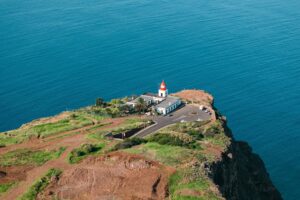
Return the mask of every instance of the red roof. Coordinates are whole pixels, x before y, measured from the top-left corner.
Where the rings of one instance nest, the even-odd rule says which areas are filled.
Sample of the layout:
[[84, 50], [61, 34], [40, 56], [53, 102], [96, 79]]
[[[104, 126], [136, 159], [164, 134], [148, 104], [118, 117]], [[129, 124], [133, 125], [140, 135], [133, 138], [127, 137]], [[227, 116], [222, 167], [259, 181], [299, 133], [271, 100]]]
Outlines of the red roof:
[[160, 90], [167, 90], [166, 85], [164, 81], [165, 80], [163, 80], [160, 86]]

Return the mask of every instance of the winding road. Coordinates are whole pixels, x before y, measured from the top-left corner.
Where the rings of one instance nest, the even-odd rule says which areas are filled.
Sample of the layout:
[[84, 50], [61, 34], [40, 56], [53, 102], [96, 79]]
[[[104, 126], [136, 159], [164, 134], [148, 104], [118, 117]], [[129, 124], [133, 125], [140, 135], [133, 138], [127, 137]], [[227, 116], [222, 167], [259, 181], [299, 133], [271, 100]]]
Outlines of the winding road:
[[199, 107], [194, 105], [186, 105], [181, 108], [173, 112], [166, 116], [153, 116], [151, 119], [156, 123], [140, 131], [133, 136], [137, 137], [141, 137], [139, 138], [145, 137], [148, 135], [157, 131], [160, 129], [172, 124], [174, 124], [183, 121], [189, 122], [196, 121], [203, 121], [210, 120], [211, 118], [210, 114], [207, 113], [199, 109]]

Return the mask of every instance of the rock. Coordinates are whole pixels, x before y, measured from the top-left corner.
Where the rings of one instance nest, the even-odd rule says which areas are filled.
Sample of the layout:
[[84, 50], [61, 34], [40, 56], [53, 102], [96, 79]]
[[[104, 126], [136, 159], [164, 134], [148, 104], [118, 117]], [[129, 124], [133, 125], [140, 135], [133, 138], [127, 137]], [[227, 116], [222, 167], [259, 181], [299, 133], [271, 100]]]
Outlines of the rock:
[[0, 178], [3, 178], [7, 176], [7, 173], [3, 171], [0, 171]]

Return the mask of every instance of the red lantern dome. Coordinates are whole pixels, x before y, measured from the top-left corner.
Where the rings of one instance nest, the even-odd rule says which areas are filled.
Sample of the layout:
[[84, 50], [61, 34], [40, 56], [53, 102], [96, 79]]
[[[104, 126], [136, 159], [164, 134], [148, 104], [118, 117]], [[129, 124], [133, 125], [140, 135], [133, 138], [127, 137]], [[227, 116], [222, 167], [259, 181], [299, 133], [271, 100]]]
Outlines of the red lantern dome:
[[165, 80], [163, 80], [160, 86], [160, 90], [162, 90], [166, 91], [167, 90], [166, 85], [164, 81]]

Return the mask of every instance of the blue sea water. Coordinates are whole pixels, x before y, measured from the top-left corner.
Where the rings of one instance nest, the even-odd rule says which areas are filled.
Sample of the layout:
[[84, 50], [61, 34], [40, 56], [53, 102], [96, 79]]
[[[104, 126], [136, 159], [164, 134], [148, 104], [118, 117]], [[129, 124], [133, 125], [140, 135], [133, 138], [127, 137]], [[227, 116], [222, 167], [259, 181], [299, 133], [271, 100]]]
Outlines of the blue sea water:
[[216, 105], [227, 118], [236, 138], [247, 141], [263, 159], [274, 183], [287, 200], [300, 200], [300, 49], [300, 0], [243, 0], [212, 0], [87, 0], [52, 0], [48, 1], [36, 0], [0, 0], [0, 131], [16, 128], [21, 124], [37, 118], [56, 114], [62, 111], [77, 108], [94, 103], [96, 97], [112, 98], [149, 91], [155, 91], [161, 80], [165, 79], [171, 92], [187, 88], [201, 88], [210, 92], [216, 97]]

